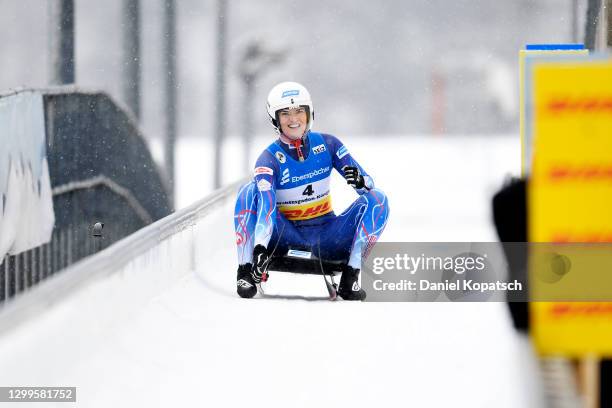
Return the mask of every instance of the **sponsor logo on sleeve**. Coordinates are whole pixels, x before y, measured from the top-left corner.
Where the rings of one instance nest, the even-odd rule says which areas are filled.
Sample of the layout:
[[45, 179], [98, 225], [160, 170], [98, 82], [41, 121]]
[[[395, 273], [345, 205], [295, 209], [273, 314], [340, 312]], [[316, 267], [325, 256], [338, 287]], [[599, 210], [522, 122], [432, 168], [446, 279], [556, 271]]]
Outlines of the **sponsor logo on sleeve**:
[[275, 155], [276, 157], [279, 161], [282, 164], [286, 162], [286, 156], [281, 152], [276, 152]]
[[281, 97], [283, 98], [293, 96], [298, 96], [299, 94], [299, 90], [287, 90], [283, 92]]
[[313, 147], [312, 150], [315, 153], [313, 154], [318, 154], [323, 152], [326, 151], [325, 145], [324, 144], [320, 144], [320, 145]]
[[338, 150], [336, 154], [339, 159], [341, 159], [349, 153], [347, 148], [343, 145], [342, 145], [340, 149]]
[[262, 166], [260, 167], [256, 167], [254, 171], [255, 176], [263, 174], [273, 175], [273, 171], [271, 168]]
[[268, 181], [264, 179], [262, 179], [257, 182], [257, 186], [260, 192], [269, 191], [271, 188], [271, 183]]

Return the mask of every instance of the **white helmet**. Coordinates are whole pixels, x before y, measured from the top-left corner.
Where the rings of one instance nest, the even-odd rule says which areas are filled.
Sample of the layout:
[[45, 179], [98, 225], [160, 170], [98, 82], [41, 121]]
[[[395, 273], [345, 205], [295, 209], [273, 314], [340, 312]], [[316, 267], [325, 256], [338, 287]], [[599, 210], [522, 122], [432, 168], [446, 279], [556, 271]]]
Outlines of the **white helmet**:
[[280, 132], [280, 125], [277, 112], [283, 109], [302, 106], [307, 108], [307, 121], [306, 132], [310, 131], [314, 117], [314, 113], [313, 104], [308, 90], [301, 84], [294, 82], [282, 82], [272, 88], [268, 95], [267, 102], [267, 111], [273, 126], [279, 134]]

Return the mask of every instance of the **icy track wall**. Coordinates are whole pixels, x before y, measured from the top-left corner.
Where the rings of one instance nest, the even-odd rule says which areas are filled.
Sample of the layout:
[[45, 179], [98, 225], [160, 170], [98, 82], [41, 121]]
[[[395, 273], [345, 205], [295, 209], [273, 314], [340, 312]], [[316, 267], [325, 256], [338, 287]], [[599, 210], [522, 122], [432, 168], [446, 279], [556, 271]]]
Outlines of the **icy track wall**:
[[[5, 259], [0, 256], [0, 302], [12, 297], [58, 271], [169, 214], [171, 210], [163, 181], [134, 118], [115, 101], [103, 92], [87, 91], [72, 86], [33, 90], [20, 90], [0, 96], [1, 111], [0, 116], [0, 153], [9, 147], [18, 161], [0, 161], [0, 183], [5, 201], [10, 204], [0, 236], [3, 242], [10, 237], [16, 244]], [[20, 198], [26, 188], [40, 190], [42, 198], [48, 195], [50, 213], [43, 217], [36, 214], [31, 204], [36, 202], [32, 197]], [[23, 175], [21, 179], [8, 186], [3, 177], [5, 162], [22, 164], [10, 167], [14, 173]], [[92, 236], [92, 225], [97, 222], [104, 223], [103, 235], [99, 237]], [[37, 185], [27, 179], [28, 171], [48, 182]], [[30, 239], [31, 245], [25, 247], [20, 236], [33, 237], [46, 234], [44, 239]], [[48, 177], [44, 167], [34, 163], [30, 156], [48, 164]]]
[[[7, 304], [0, 312], [0, 360], [2, 364], [0, 383], [9, 385], [20, 381], [30, 384], [50, 384], [57, 375], [71, 369], [91, 351], [82, 339], [92, 335], [99, 340], [109, 336], [147, 303], [191, 271], [206, 266], [206, 260], [215, 250], [220, 230], [227, 227], [227, 220], [219, 217], [220, 209], [233, 204], [238, 185], [233, 184], [183, 210], [170, 215], [142, 229], [96, 254], [77, 263], [35, 287], [28, 293]], [[37, 362], [34, 371], [25, 361]]]

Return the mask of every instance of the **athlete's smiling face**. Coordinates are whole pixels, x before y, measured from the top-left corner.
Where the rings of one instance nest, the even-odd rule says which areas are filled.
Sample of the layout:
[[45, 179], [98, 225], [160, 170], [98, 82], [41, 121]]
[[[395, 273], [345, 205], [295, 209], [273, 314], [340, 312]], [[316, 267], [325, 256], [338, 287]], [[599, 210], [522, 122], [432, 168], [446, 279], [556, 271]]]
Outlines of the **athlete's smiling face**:
[[306, 109], [307, 108], [301, 107], [291, 108], [281, 110], [278, 114], [281, 130], [283, 134], [291, 139], [296, 140], [302, 137], [305, 133], [308, 119]]

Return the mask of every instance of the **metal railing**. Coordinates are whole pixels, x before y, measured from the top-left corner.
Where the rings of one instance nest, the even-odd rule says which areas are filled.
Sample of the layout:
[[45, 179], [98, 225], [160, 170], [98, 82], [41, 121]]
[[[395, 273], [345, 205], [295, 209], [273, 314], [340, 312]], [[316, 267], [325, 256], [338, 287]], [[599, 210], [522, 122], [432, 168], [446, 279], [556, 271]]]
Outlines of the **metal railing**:
[[[46, 152], [53, 197], [55, 224], [51, 241], [46, 245], [0, 260], [0, 305], [8, 299], [28, 290], [41, 281], [79, 260], [92, 254], [116, 241], [169, 214], [172, 210], [164, 183], [134, 117], [121, 104], [102, 92], [84, 90], [71, 86], [45, 89], [22, 89], [0, 94], [0, 98], [11, 97], [21, 93], [39, 93], [43, 96], [44, 124]], [[93, 236], [93, 226], [96, 222], [105, 223], [103, 235]]]
[[[122, 220], [114, 220], [94, 219], [91, 223], [85, 222], [76, 223], [74, 218], [66, 225], [54, 228], [50, 242], [46, 244], [13, 256], [6, 256], [0, 265], [0, 304], [20, 293], [26, 291], [43, 280], [81, 259], [91, 255], [106, 247], [116, 240], [134, 232], [135, 228]], [[103, 188], [121, 199], [144, 225], [152, 224], [153, 219], [130, 191], [104, 176], [97, 176], [90, 179], [71, 183], [53, 188], [54, 203], [57, 203], [60, 196], [70, 196], [75, 199], [78, 192]], [[93, 229], [95, 222], [106, 222], [106, 228], [103, 234], [94, 234]]]
[[[197, 239], [192, 236], [191, 231], [198, 228], [198, 222], [229, 199], [233, 199], [239, 185], [243, 184], [246, 180], [241, 180], [219, 190], [191, 206], [167, 216], [110, 245], [96, 254], [81, 260], [69, 266], [60, 274], [33, 288], [30, 293], [20, 296], [0, 307], [0, 336], [8, 329], [35, 316], [41, 316], [50, 305], [76, 292], [79, 287], [108, 275], [125, 272], [127, 265], [138, 260], [150, 250], [166, 242], [170, 242], [174, 249], [182, 254], [173, 254], [171, 250], [162, 251], [168, 256], [177, 256], [182, 259], [191, 258], [187, 262], [195, 262], [195, 252], [198, 245]], [[137, 282], [138, 286], [150, 284], [154, 276], [158, 279], [172, 279], [170, 271], [157, 271], [146, 270], [146, 280]], [[206, 230], [207, 239], [214, 240], [215, 235]], [[137, 297], [135, 293], [126, 295]], [[179, 241], [171, 242], [175, 237]], [[155, 263], [156, 267], [163, 268]]]
[[104, 236], [96, 237], [91, 235], [92, 225], [83, 224], [70, 229], [55, 230], [49, 243], [32, 249], [16, 255], [6, 256], [0, 265], [0, 305], [5, 301], [29, 289], [45, 279], [81, 259], [93, 254], [103, 247]]

